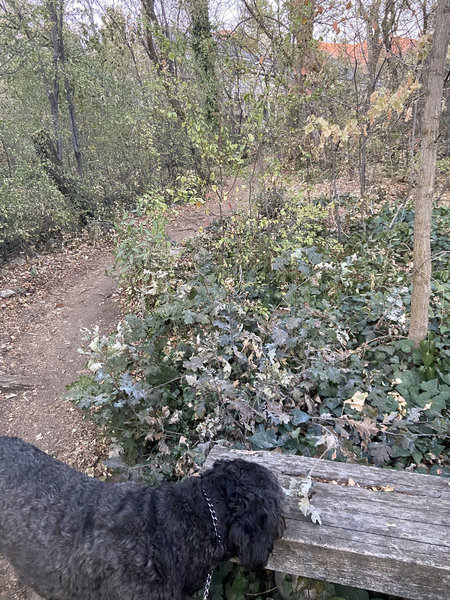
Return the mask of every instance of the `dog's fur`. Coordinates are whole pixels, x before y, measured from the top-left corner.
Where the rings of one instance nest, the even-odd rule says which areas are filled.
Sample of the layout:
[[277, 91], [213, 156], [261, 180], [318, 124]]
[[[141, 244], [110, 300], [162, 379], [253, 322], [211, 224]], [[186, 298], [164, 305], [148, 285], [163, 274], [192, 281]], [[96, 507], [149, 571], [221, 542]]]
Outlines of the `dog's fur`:
[[[282, 491], [274, 476], [264, 467], [243, 460], [219, 461], [201, 476], [189, 478], [178, 484], [165, 484], [153, 489], [139, 483], [106, 483], [84, 475], [17, 438], [0, 437], [0, 553], [9, 560], [27, 586], [47, 600], [181, 600], [203, 586], [207, 575], [214, 565], [235, 555], [250, 568], [263, 568], [272, 550], [273, 543], [283, 532]], [[202, 488], [210, 499], [217, 515], [220, 541], [216, 537], [211, 516]]]

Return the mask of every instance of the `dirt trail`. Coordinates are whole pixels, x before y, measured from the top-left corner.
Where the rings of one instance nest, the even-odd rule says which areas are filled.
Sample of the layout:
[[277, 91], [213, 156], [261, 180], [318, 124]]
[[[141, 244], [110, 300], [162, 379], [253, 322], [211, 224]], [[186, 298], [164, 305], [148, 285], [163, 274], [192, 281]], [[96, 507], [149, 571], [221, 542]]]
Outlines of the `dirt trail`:
[[51, 288], [44, 290], [42, 295], [20, 312], [14, 327], [19, 332], [6, 334], [12, 342], [2, 359], [2, 374], [0, 378], [1, 403], [0, 408], [0, 433], [10, 435], [16, 435], [79, 467], [84, 466], [73, 456], [79, 454], [79, 445], [89, 444], [93, 433], [92, 426], [85, 420], [80, 420], [76, 410], [66, 401], [61, 399], [66, 385], [74, 381], [83, 365], [83, 358], [76, 350], [82, 345], [84, 328], [92, 330], [97, 324], [105, 333], [113, 327], [117, 319], [117, 310], [112, 300], [116, 285], [114, 279], [105, 275], [105, 269], [112, 266], [113, 260], [111, 253], [106, 249], [91, 248], [88, 258], [74, 271], [69, 266], [61, 279], [50, 283]]
[[[119, 318], [115, 280], [105, 274], [105, 269], [110, 268], [113, 262], [112, 253], [106, 245], [96, 246], [84, 246], [52, 255], [31, 263], [10, 266], [0, 276], [0, 290], [22, 285], [21, 291], [11, 298], [0, 301], [0, 435], [19, 436], [73, 466], [88, 473], [98, 472], [102, 449], [95, 426], [84, 419], [81, 413], [62, 397], [66, 386], [77, 378], [82, 370], [84, 361], [77, 349], [83, 345], [84, 329], [92, 330], [97, 325], [104, 334], [113, 330]], [[180, 240], [194, 234], [221, 214], [220, 206], [211, 204], [198, 209], [186, 207], [172, 220], [169, 231], [172, 240]], [[0, 561], [0, 600], [21, 600], [28, 597], [5, 561]], [[45, 280], [36, 291], [30, 283], [29, 272], [46, 272]], [[234, 207], [228, 204], [225, 208], [227, 213], [234, 212]]]
[[[117, 320], [117, 310], [113, 298], [116, 284], [113, 278], [105, 276], [105, 270], [114, 261], [108, 249], [92, 247], [77, 260], [70, 252], [65, 254], [57, 272], [51, 277], [47, 287], [31, 301], [29, 305], [18, 312], [17, 318], [3, 333], [1, 362], [0, 367], [0, 434], [19, 436], [74, 466], [88, 472], [95, 467], [99, 452], [95, 427], [89, 422], [67, 401], [62, 398], [66, 385], [75, 380], [83, 366], [83, 357], [76, 351], [82, 344], [84, 327], [91, 330], [97, 325], [105, 332], [113, 328]], [[25, 592], [17, 582], [10, 568], [3, 560], [0, 564], [0, 599], [5, 600], [26, 598]], [[7, 312], [7, 305], [2, 312]]]

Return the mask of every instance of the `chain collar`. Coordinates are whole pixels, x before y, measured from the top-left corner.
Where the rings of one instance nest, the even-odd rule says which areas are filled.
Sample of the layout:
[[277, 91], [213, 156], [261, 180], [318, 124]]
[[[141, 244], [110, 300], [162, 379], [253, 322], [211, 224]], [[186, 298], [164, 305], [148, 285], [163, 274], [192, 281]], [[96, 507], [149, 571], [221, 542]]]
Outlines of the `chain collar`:
[[[206, 492], [202, 484], [201, 489], [204, 497], [207, 503], [210, 513], [216, 539], [219, 542], [221, 542], [221, 536], [218, 529], [218, 521], [216, 512], [213, 505]], [[203, 600], [208, 600], [212, 578], [213, 570], [208, 575], [205, 583], [205, 587], [204, 591]]]
[[201, 486], [202, 492], [204, 496], [208, 506], [210, 513], [214, 529], [215, 534], [217, 541], [221, 542], [221, 536], [218, 530], [218, 519], [214, 507], [205, 490], [203, 486]]
[[209, 596], [210, 587], [212, 579], [212, 572], [210, 572], [209, 574], [208, 572], [207, 578], [205, 584], [203, 599], [204, 600], [208, 600]]

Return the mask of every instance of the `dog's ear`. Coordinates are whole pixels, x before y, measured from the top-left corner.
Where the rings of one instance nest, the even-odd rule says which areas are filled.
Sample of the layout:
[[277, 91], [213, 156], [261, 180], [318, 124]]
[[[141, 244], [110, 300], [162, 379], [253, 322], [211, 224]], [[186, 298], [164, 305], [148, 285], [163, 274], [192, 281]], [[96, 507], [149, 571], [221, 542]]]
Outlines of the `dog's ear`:
[[266, 497], [261, 490], [240, 500], [239, 506], [235, 509], [229, 532], [229, 540], [241, 563], [253, 569], [259, 569], [265, 567], [273, 548], [274, 541], [283, 534], [284, 520], [280, 512], [280, 506], [278, 502], [270, 497], [270, 492]]

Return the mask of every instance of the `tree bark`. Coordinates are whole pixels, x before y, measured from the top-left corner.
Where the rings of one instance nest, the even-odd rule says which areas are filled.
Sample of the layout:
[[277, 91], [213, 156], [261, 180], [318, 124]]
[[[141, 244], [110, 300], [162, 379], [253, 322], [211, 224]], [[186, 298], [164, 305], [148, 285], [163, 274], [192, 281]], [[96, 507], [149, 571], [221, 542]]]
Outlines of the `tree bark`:
[[205, 109], [207, 121], [211, 124], [216, 124], [219, 114], [218, 99], [218, 88], [214, 65], [214, 43], [212, 35], [209, 14], [209, 6], [207, 0], [189, 0], [188, 6], [191, 19], [192, 41], [192, 46], [202, 82], [205, 89]]
[[379, 27], [381, 0], [374, 0], [368, 5], [360, 0], [359, 5], [360, 9], [360, 13], [365, 23], [366, 29], [366, 35], [367, 53], [365, 57], [365, 62], [367, 70], [367, 83], [364, 101], [361, 112], [363, 118], [364, 130], [360, 137], [359, 146], [359, 160], [360, 194], [363, 199], [362, 216], [362, 221], [364, 225], [365, 199], [364, 201], [367, 185], [367, 145], [369, 141], [370, 131], [370, 124], [367, 119], [367, 113], [370, 107], [370, 98], [376, 88], [376, 84], [382, 69], [379, 64], [382, 46], [380, 39], [380, 25]]
[[295, 42], [296, 52], [294, 66], [297, 72], [297, 80], [303, 81], [306, 71], [311, 69], [310, 59], [313, 52], [313, 39], [314, 19], [316, 8], [316, 0], [288, 0], [287, 7], [292, 27], [293, 38]]
[[432, 212], [439, 124], [443, 94], [443, 86], [448, 45], [450, 40], [450, 0], [438, 0], [435, 21], [435, 26], [430, 55], [428, 78], [425, 85], [425, 100], [423, 117], [419, 168], [418, 175], [418, 184], [415, 201], [414, 242], [413, 258], [414, 268], [412, 279], [411, 319], [409, 337], [417, 347], [427, 335], [429, 320], [428, 314], [431, 291], [431, 246], [430, 241]]
[[[57, 31], [55, 23], [52, 23], [52, 27], [50, 32], [50, 36], [53, 49], [52, 62], [52, 81], [47, 77], [46, 70], [40, 52], [38, 54], [38, 69], [41, 75], [48, 100], [52, 117], [53, 131], [54, 140], [51, 142], [54, 144], [57, 161], [61, 163], [63, 159], [63, 146], [60, 119], [59, 103], [60, 87], [60, 81], [57, 55], [55, 52], [55, 45], [57, 41]], [[30, 43], [34, 46], [34, 35], [30, 28], [30, 24], [27, 20], [22, 11], [20, 3], [11, 0], [10, 4], [14, 12], [14, 17], [17, 21], [19, 31], [25, 35]], [[3, 9], [7, 12], [6, 8]]]
[[71, 87], [66, 70], [66, 59], [63, 36], [63, 15], [64, 7], [61, 0], [47, 0], [47, 8], [52, 24], [52, 33], [53, 57], [55, 68], [55, 73], [59, 62], [61, 64], [70, 120], [71, 140], [77, 166], [77, 171], [80, 177], [83, 178], [83, 165], [78, 124], [76, 114]]
[[157, 24], [157, 19], [154, 7], [155, 0], [141, 0], [143, 20], [144, 22], [145, 42], [144, 47], [149, 57], [156, 66], [159, 72], [162, 68], [153, 38], [151, 27], [152, 25]]

